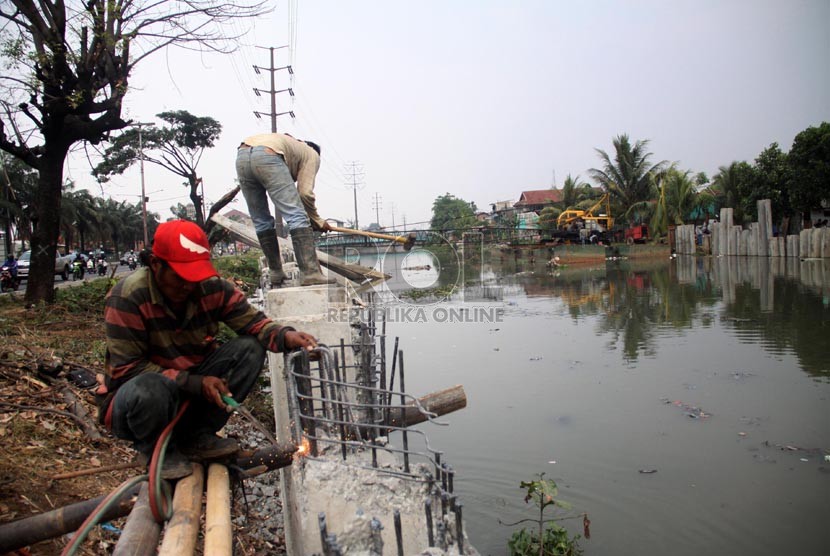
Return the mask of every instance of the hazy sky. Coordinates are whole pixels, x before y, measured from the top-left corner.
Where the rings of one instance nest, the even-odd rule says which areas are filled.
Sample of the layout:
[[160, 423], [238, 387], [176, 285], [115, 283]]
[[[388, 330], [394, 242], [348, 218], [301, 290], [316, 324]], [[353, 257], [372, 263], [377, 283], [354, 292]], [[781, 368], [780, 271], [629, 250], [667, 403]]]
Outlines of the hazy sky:
[[[269, 98], [255, 96], [251, 88], [270, 89], [267, 72], [256, 76], [251, 65], [269, 66], [269, 52], [255, 47], [294, 45], [276, 52], [276, 66], [293, 63], [293, 83], [286, 71], [278, 72], [277, 90], [291, 86], [297, 96], [278, 95], [278, 112], [293, 110], [297, 118], [279, 117], [278, 129], [321, 144], [323, 164], [315, 187], [322, 216], [353, 220], [352, 187], [345, 167], [355, 160], [365, 172], [357, 192], [360, 226], [375, 221], [374, 197], [380, 194], [380, 225], [400, 225], [429, 220], [434, 199], [447, 191], [488, 211], [490, 202], [517, 199], [522, 190], [560, 186], [568, 174], [588, 180], [587, 170], [600, 164], [595, 148], [612, 151], [612, 138], [625, 132], [634, 140], [649, 139], [653, 160], [677, 161], [681, 168], [714, 175], [721, 164], [753, 159], [773, 141], [788, 151], [797, 132], [830, 119], [830, 6], [829, 0], [678, 0], [492, 1], [428, 0], [419, 2], [338, 0], [298, 1], [294, 28], [290, 24], [288, 3], [279, 2], [271, 15], [259, 19], [236, 55], [210, 56], [172, 50], [142, 63], [132, 78], [127, 103], [129, 117], [145, 122], [161, 111], [182, 109], [219, 120], [225, 129], [215, 148], [206, 153], [199, 167], [209, 205], [235, 185], [235, 148], [246, 135], [270, 131], [270, 118], [256, 119], [252, 111], [270, 112]], [[146, 188], [151, 199], [148, 207], [166, 219], [172, 204], [189, 201], [180, 177], [146, 165]], [[139, 201], [139, 171], [131, 171], [107, 184], [103, 193], [120, 200]], [[68, 175], [82, 187], [91, 183], [87, 165], [76, 158], [68, 166]], [[247, 211], [241, 196], [229, 207]]]

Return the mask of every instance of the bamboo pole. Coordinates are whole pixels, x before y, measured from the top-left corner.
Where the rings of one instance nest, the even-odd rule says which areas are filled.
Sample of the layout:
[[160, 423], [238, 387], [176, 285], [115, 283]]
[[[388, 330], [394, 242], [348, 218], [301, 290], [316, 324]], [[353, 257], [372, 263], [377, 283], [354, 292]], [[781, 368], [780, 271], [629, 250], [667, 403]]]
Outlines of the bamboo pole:
[[156, 554], [161, 528], [154, 518], [149, 505], [149, 491], [147, 482], [143, 482], [136, 502], [113, 552], [113, 556], [152, 556]]
[[193, 473], [177, 483], [173, 499], [173, 513], [166, 530], [159, 552], [159, 556], [189, 556], [194, 553], [200, 525], [202, 495], [204, 487], [204, 468], [198, 464], [193, 464]]
[[228, 470], [226, 466], [216, 463], [211, 463], [208, 468], [206, 513], [204, 553], [213, 556], [232, 556], [232, 534], [230, 508], [230, 484]]

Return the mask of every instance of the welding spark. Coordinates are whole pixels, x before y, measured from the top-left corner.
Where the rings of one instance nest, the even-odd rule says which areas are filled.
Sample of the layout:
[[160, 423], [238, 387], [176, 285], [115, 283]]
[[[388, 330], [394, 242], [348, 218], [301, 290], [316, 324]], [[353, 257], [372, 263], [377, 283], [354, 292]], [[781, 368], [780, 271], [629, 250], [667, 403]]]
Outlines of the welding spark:
[[295, 458], [299, 458], [304, 457], [308, 455], [310, 451], [310, 444], [308, 438], [304, 437], [300, 445], [295, 453]]

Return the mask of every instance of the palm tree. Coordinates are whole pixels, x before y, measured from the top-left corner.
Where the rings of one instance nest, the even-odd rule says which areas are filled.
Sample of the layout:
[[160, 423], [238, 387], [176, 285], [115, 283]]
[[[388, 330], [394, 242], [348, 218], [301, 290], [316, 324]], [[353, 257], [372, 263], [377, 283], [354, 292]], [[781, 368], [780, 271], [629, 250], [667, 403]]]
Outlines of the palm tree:
[[665, 167], [668, 162], [662, 161], [650, 166], [649, 160], [652, 154], [646, 151], [648, 140], [636, 141], [632, 147], [628, 135], [624, 134], [612, 139], [615, 152], [613, 161], [607, 153], [600, 149], [595, 149], [603, 162], [603, 169], [589, 169], [590, 176], [599, 183], [612, 196], [619, 214], [626, 214], [633, 205], [653, 200], [655, 196], [654, 181], [653, 177]]
[[746, 186], [751, 179], [752, 168], [748, 163], [734, 161], [728, 166], [720, 166], [717, 174], [713, 177], [711, 189], [719, 196], [721, 201], [720, 206], [734, 209], [734, 222], [739, 223], [743, 222], [746, 211], [745, 201], [750, 197], [743, 192], [747, 190]]
[[562, 190], [562, 198], [561, 205], [562, 211], [576, 207], [581, 202], [591, 197], [593, 192], [589, 184], [581, 181], [578, 175], [574, 179], [569, 173], [564, 182]]
[[665, 172], [661, 172], [656, 178], [656, 184], [659, 195], [654, 208], [654, 214], [651, 220], [651, 229], [655, 235], [666, 234], [669, 225], [682, 225], [685, 220], [699, 205], [700, 200], [692, 174], [690, 170], [682, 171], [678, 170], [676, 165], [672, 165]]

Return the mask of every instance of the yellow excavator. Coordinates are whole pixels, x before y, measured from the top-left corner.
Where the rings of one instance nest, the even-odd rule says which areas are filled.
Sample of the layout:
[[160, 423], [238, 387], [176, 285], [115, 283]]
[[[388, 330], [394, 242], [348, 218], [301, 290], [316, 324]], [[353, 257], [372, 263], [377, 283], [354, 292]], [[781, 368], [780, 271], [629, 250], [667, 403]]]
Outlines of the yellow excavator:
[[[602, 231], [610, 230], [613, 226], [614, 222], [610, 209], [610, 195], [606, 192], [595, 204], [586, 210], [570, 209], [563, 211], [559, 216], [557, 220], [557, 227], [560, 229], [568, 228], [574, 222], [581, 218], [585, 223], [585, 229], [599, 229]], [[593, 214], [602, 208], [603, 203], [605, 207], [604, 213]]]

